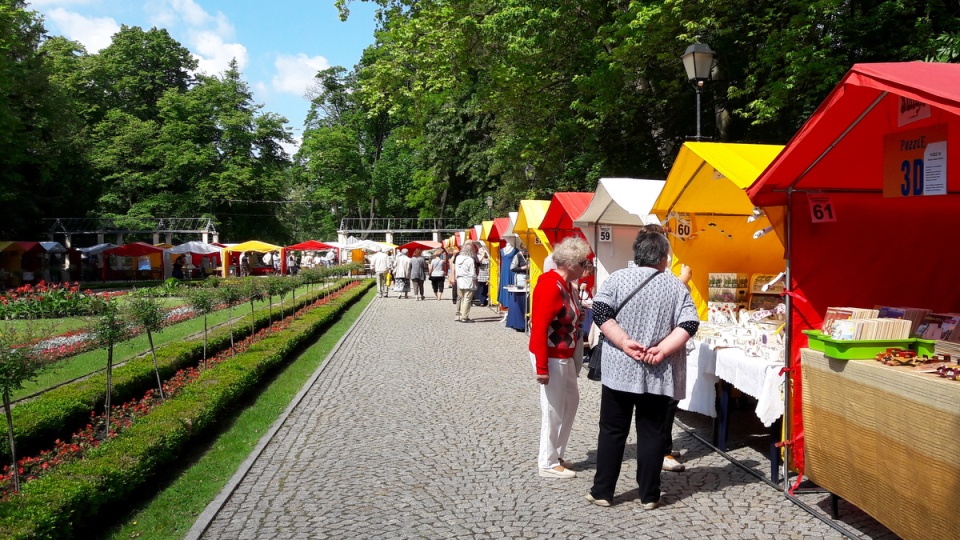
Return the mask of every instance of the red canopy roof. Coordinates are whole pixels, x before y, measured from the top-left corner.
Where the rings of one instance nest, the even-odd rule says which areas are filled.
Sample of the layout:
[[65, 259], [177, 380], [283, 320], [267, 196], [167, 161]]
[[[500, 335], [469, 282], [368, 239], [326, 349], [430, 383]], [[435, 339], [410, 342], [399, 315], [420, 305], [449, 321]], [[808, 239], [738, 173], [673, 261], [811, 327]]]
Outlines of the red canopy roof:
[[433, 241], [423, 240], [425, 241], [412, 241], [396, 247], [397, 253], [403, 249], [407, 249], [412, 254], [416, 250], [433, 250], [442, 247], [442, 243]]
[[576, 235], [583, 236], [581, 231], [573, 225], [573, 221], [580, 217], [589, 205], [593, 197], [594, 193], [560, 192], [554, 194], [542, 221], [539, 227], [545, 234], [552, 244], [563, 238]]
[[154, 246], [141, 242], [134, 242], [104, 251], [103, 254], [125, 257], [139, 257], [163, 252], [164, 248]]
[[[892, 132], [909, 130], [933, 124], [949, 124], [949, 133], [955, 133], [960, 115], [960, 64], [907, 62], [895, 63], [855, 64], [812, 116], [748, 190], [751, 201], [760, 206], [783, 205], [786, 199], [785, 189], [822, 192], [867, 190], [877, 192], [882, 190], [884, 136]], [[930, 118], [898, 126], [901, 97], [932, 105], [934, 109]], [[948, 163], [951, 178], [955, 178], [956, 160], [950, 159]]]
[[510, 223], [509, 217], [502, 217], [500, 218], [495, 218], [493, 225], [487, 239], [490, 242], [498, 242], [502, 240], [502, 234], [509, 229]]
[[284, 247], [283, 250], [298, 251], [317, 251], [335, 249], [335, 247], [325, 243], [313, 240], [309, 240], [293, 245]]

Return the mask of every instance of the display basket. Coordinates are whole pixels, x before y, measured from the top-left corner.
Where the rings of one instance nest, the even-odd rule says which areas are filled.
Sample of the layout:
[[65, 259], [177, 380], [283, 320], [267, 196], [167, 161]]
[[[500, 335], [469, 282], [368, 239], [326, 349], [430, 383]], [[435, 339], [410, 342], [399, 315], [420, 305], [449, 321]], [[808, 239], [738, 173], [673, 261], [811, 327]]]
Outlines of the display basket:
[[837, 340], [823, 334], [818, 330], [803, 330], [804, 334], [808, 336], [809, 348], [823, 353], [827, 357], [840, 360], [863, 360], [874, 359], [878, 353], [882, 353], [891, 348], [897, 348], [916, 351], [919, 356], [933, 356], [936, 340], [929, 340], [913, 338], [901, 339], [871, 340]]

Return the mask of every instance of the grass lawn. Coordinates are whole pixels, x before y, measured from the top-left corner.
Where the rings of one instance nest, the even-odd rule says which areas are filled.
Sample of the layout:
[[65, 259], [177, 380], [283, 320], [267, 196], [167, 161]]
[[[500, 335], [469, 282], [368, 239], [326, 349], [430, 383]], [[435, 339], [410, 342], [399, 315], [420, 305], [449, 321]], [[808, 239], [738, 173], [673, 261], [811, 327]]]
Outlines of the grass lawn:
[[216, 496], [262, 437], [285, 409], [344, 334], [351, 326], [375, 295], [375, 289], [371, 289], [361, 300], [354, 305], [308, 349], [282, 371], [229, 425], [185, 470], [169, 472], [177, 476], [156, 496], [132, 511], [124, 522], [103, 533], [101, 538], [113, 540], [126, 540], [131, 538], [170, 539], [182, 539], [199, 515]]
[[[11, 399], [15, 400], [106, 368], [106, 350], [101, 348], [76, 355], [55, 363], [43, 371], [32, 381], [26, 382], [23, 388], [11, 392]], [[180, 340], [203, 331], [204, 322], [203, 317], [197, 317], [171, 326], [153, 336], [155, 347]], [[149, 353], [149, 345], [146, 333], [114, 345], [114, 363], [120, 363], [142, 354]], [[207, 316], [208, 329], [234, 318], [249, 317], [250, 305], [246, 302], [231, 308], [219, 310]], [[81, 317], [51, 320], [57, 324], [57, 331], [48, 335], [60, 335], [74, 329], [89, 327], [90, 321]], [[186, 303], [182, 298], [163, 299], [165, 307], [173, 307]], [[11, 324], [18, 325], [30, 324], [43, 325], [48, 321], [21, 321], [4, 321], [3, 325]], [[255, 309], [259, 310], [269, 308], [269, 300], [255, 302]], [[273, 309], [279, 313], [279, 297], [273, 297]], [[297, 289], [298, 298], [309, 290], [305, 286]], [[286, 295], [284, 302], [285, 308], [291, 304], [291, 295]], [[239, 320], [233, 324], [240, 325], [245, 324], [249, 325], [249, 321]], [[5, 327], [0, 324], [0, 332]], [[78, 321], [80, 326], [73, 327]]]

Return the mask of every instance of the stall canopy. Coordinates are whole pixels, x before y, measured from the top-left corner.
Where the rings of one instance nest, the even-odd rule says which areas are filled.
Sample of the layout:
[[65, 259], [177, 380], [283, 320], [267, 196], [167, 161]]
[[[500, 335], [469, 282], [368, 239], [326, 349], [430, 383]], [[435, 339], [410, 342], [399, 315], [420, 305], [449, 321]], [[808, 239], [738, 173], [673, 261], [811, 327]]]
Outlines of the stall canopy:
[[221, 253], [221, 246], [197, 241], [192, 241], [168, 248], [164, 253], [163, 257], [164, 263], [164, 277], [168, 278], [172, 277], [172, 255], [176, 255], [187, 254], [204, 256], [209, 255], [215, 255], [219, 256]]
[[503, 240], [504, 234], [509, 227], [511, 221], [506, 217], [501, 217], [493, 219], [493, 224], [487, 238], [489, 242], [499, 242]]
[[106, 251], [117, 247], [117, 244], [107, 243], [103, 243], [88, 247], [77, 248], [77, 251], [92, 256], [98, 255]]
[[574, 220], [580, 217], [589, 205], [594, 195], [593, 193], [560, 192], [554, 194], [542, 221], [540, 227], [551, 245], [552, 252], [552, 245], [569, 236], [584, 236], [579, 227], [574, 227]]
[[442, 243], [441, 242], [426, 240], [420, 241], [411, 241], [397, 247], [397, 250], [407, 249], [411, 255], [416, 250], [426, 251], [436, 249], [442, 247]]
[[784, 249], [777, 235], [771, 233], [754, 238], [756, 233], [771, 226], [767, 216], [755, 216], [752, 203], [744, 190], [753, 183], [766, 166], [781, 152], [783, 146], [721, 143], [687, 142], [681, 148], [663, 188], [651, 210], [669, 230], [675, 265], [686, 264], [694, 271], [690, 289], [701, 319], [707, 319], [708, 274], [712, 272], [761, 273], [776, 275], [784, 269]]
[[650, 213], [651, 207], [665, 185], [663, 180], [620, 178], [601, 178], [588, 206], [574, 221], [574, 226], [579, 227], [584, 234], [595, 254], [597, 288], [614, 271], [627, 267], [627, 262], [633, 260], [633, 244], [639, 228], [643, 226]]
[[[543, 272], [544, 261], [549, 254], [548, 243], [544, 234], [538, 229], [551, 202], [544, 200], [521, 200], [519, 210], [513, 231], [518, 237], [527, 249], [529, 254], [529, 285], [530, 291], [534, 290], [539, 277]], [[527, 298], [533, 298], [531, 293]]]
[[52, 241], [45, 241], [43, 242], [39, 242], [39, 245], [48, 253], [67, 253], [68, 250], [62, 245], [58, 242]]
[[104, 254], [120, 257], [124, 257], [137, 258], [143, 256], [148, 256], [161, 253], [165, 250], [162, 248], [141, 242], [133, 242], [103, 251]]
[[[960, 64], [911, 62], [854, 65], [748, 192], [753, 202], [765, 208], [786, 206], [789, 218], [778, 224], [778, 232], [788, 238], [791, 347], [794, 414], [792, 425], [796, 465], [803, 469], [803, 438], [798, 350], [808, 344], [801, 330], [820, 327], [826, 307], [890, 305], [928, 308], [938, 312], [960, 311], [960, 288], [955, 286], [956, 251], [948, 247], [960, 200]], [[945, 150], [946, 168], [931, 168], [924, 179], [923, 165], [932, 150]]]
[[287, 251], [320, 251], [334, 249], [336, 246], [314, 240], [308, 240], [281, 249], [281, 273], [286, 276], [287, 272]]

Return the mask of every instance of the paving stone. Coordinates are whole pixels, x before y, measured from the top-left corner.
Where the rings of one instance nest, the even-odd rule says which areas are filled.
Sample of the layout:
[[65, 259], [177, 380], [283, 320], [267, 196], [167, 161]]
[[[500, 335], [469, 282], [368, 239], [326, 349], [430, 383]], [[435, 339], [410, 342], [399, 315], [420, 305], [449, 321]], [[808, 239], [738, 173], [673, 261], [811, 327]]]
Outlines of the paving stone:
[[[193, 530], [206, 526], [203, 539], [272, 538], [692, 538], [843, 538], [837, 531], [785, 498], [783, 493], [736, 466], [677, 426], [673, 433], [688, 472], [662, 474], [666, 505], [650, 512], [639, 508], [635, 479], [636, 435], [630, 435], [613, 508], [599, 508], [584, 501], [594, 476], [600, 385], [581, 377], [581, 402], [566, 458], [574, 463], [578, 476], [571, 480], [539, 479], [536, 462], [539, 432], [539, 393], [529, 361], [526, 335], [504, 327], [495, 311], [476, 306], [471, 313], [477, 324], [454, 323], [452, 302], [375, 299], [321, 371], [317, 379], [209, 522], [198, 523]], [[763, 453], [747, 447], [731, 451], [739, 459], [769, 469]], [[859, 533], [865, 538], [890, 532], [856, 513]], [[690, 429], [709, 439], [709, 419], [687, 414], [681, 421], [701, 424]]]

